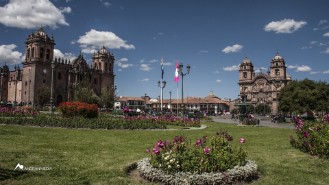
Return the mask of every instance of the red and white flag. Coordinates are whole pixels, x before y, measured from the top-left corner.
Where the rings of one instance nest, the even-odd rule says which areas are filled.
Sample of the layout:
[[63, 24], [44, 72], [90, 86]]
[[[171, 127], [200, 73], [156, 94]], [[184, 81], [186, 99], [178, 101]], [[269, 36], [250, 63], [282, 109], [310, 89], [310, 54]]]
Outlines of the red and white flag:
[[179, 64], [180, 63], [176, 62], [176, 67], [174, 80], [177, 84], [179, 81]]

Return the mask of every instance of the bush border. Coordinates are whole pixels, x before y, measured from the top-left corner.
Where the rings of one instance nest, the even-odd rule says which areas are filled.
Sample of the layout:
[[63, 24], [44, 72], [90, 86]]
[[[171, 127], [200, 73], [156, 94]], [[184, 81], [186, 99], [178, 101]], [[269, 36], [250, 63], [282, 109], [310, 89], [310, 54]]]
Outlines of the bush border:
[[137, 169], [142, 177], [152, 182], [161, 182], [165, 184], [178, 184], [176, 185], [187, 184], [195, 185], [200, 184], [201, 185], [208, 184], [233, 184], [234, 182], [245, 181], [251, 181], [258, 178], [257, 165], [254, 161], [248, 160], [247, 161], [246, 165], [242, 166], [237, 166], [224, 172], [220, 172], [204, 173], [200, 174], [188, 172], [179, 172], [174, 174], [170, 174], [160, 169], [153, 168], [148, 157], [143, 159], [138, 161], [137, 164]]

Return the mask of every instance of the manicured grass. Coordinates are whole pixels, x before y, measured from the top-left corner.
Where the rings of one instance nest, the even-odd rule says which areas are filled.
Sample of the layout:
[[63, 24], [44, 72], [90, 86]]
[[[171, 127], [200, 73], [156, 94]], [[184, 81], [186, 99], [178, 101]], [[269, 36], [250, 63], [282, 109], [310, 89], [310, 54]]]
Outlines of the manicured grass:
[[[329, 160], [320, 159], [301, 152], [290, 146], [289, 135], [295, 135], [294, 131], [290, 129], [285, 129], [262, 127], [238, 127], [232, 124], [212, 123], [207, 123], [208, 128], [201, 130], [178, 130], [174, 131], [130, 130], [97, 130], [29, 127], [0, 125], [0, 184], [98, 184], [145, 184], [145, 182], [131, 179], [126, 175], [123, 169], [127, 165], [145, 157], [145, 149], [152, 146], [159, 139], [171, 139], [177, 135], [184, 135], [194, 140], [205, 135], [211, 136], [219, 129], [225, 130], [234, 137], [233, 144], [238, 145], [238, 140], [241, 136], [247, 139], [243, 147], [248, 153], [248, 158], [256, 161], [260, 170], [260, 179], [252, 184], [286, 184], [324, 184], [329, 184]], [[30, 171], [23, 173], [19, 170], [13, 171], [18, 163], [29, 166], [52, 167], [50, 171]]]

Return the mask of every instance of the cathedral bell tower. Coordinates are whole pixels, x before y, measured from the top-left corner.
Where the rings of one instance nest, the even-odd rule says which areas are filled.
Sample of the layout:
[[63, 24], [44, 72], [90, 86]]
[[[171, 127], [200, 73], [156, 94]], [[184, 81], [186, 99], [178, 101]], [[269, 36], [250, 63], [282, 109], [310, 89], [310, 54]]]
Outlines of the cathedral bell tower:
[[284, 59], [281, 57], [279, 53], [276, 53], [276, 56], [272, 59], [270, 69], [270, 77], [274, 79], [283, 80], [287, 79], [286, 78], [286, 68]]
[[50, 86], [51, 72], [51, 63], [53, 59], [54, 55], [54, 50], [55, 42], [53, 37], [49, 37], [47, 33], [45, 32], [43, 27], [40, 27], [37, 31], [33, 33], [28, 36], [25, 42], [25, 60], [23, 63], [22, 93], [22, 101], [29, 104], [29, 105], [37, 103], [38, 97], [37, 93], [39, 88], [43, 86]]
[[254, 69], [253, 65], [250, 60], [246, 57], [245, 58], [240, 65], [239, 69], [240, 77], [239, 81], [241, 82], [244, 81], [249, 81], [253, 79], [254, 73]]
[[96, 71], [94, 74], [93, 78], [94, 88], [96, 92], [100, 92], [99, 94], [106, 89], [112, 91], [114, 88], [114, 76], [115, 78], [114, 71], [114, 62], [115, 60], [113, 54], [111, 54], [104, 46], [99, 50], [93, 54], [92, 59], [92, 69]]

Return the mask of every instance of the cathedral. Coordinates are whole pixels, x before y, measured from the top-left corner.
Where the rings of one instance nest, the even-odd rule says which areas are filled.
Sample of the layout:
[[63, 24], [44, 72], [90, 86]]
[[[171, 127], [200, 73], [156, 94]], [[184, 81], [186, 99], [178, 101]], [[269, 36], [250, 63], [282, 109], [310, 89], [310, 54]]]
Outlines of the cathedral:
[[240, 92], [240, 96], [243, 102], [255, 106], [260, 103], [268, 105], [271, 109], [273, 114], [278, 114], [278, 99], [281, 89], [285, 86], [291, 81], [291, 77], [287, 75], [285, 61], [278, 52], [272, 60], [269, 68], [266, 74], [260, 72], [257, 74], [255, 73], [253, 63], [246, 57], [242, 62], [239, 67], [239, 73], [240, 75], [239, 80]]
[[114, 86], [114, 78], [115, 76], [113, 71], [114, 65], [114, 56], [104, 47], [103, 47], [92, 55], [92, 61], [90, 66], [89, 66], [81, 53], [77, 58], [72, 61], [62, 58], [54, 58], [54, 51], [55, 41], [53, 36], [49, 37], [42, 27], [40, 29], [28, 36], [25, 42], [25, 58], [22, 69], [16, 65], [13, 71], [10, 71], [8, 66], [6, 64], [0, 68], [0, 97], [2, 102], [6, 102], [19, 103], [31, 105], [38, 105], [41, 94], [41, 88], [45, 87], [50, 89], [52, 87], [54, 104], [57, 105], [64, 101], [73, 101], [76, 87], [83, 81], [87, 81], [91, 86], [97, 95], [100, 96], [103, 90], [113, 90]]

